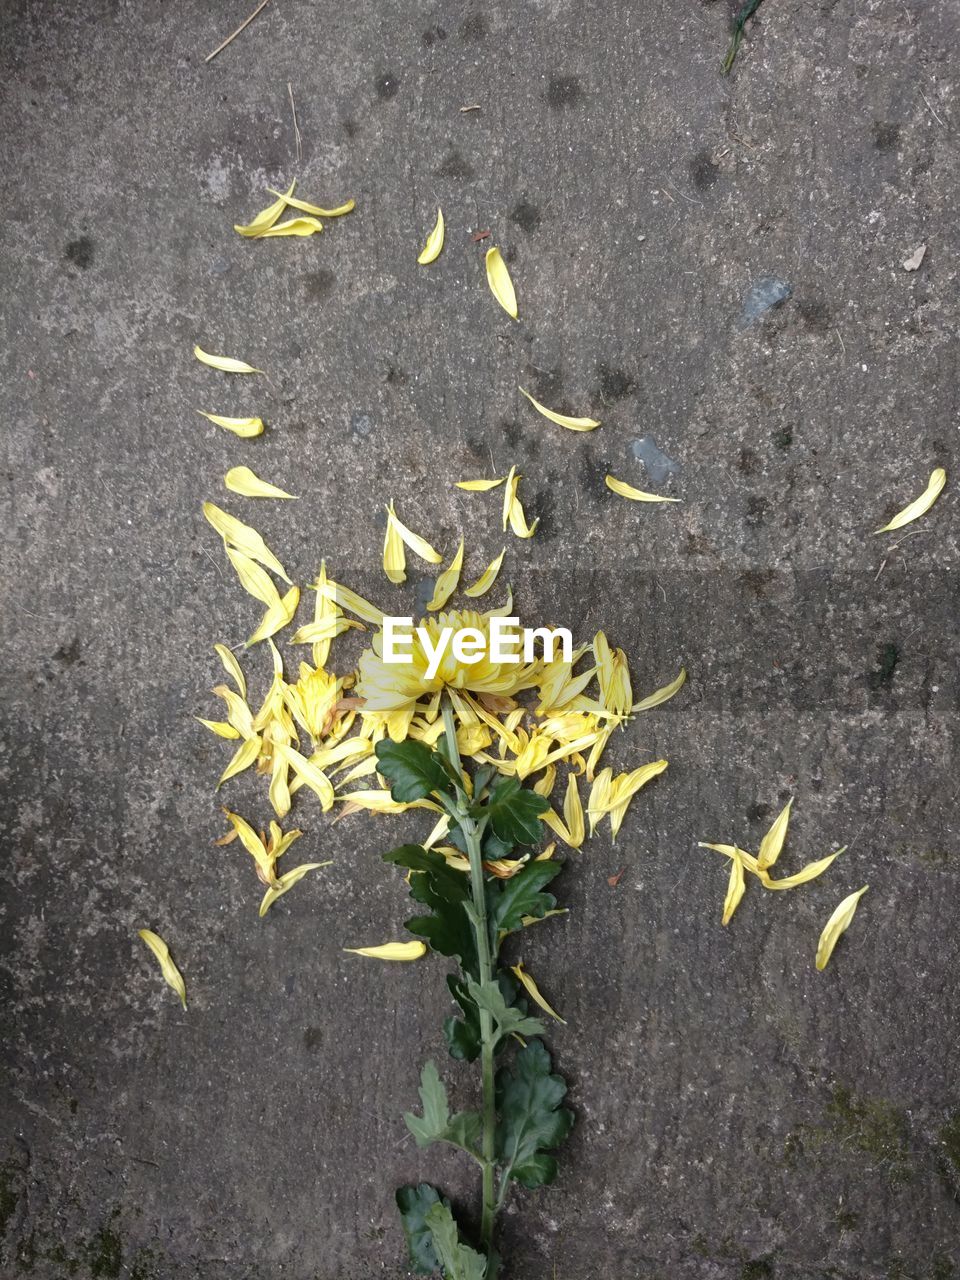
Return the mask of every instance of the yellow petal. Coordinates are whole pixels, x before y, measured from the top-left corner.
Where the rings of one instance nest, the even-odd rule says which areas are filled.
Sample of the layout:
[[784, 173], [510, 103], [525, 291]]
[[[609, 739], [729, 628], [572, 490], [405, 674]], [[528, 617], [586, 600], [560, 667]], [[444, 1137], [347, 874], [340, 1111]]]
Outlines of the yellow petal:
[[512, 318], [517, 319], [518, 315], [517, 301], [514, 286], [499, 248], [493, 247], [486, 252], [486, 273], [489, 286], [496, 299]]
[[507, 477], [499, 477], [501, 478], [472, 480], [455, 482], [455, 486], [465, 491], [478, 492], [488, 492], [502, 484]]
[[759, 876], [761, 874], [755, 857], [747, 852], [734, 845], [703, 842], [698, 842], [698, 846], [719, 852], [732, 859], [738, 859], [746, 869]]
[[745, 892], [745, 887], [744, 865], [738, 849], [734, 848], [732, 857], [730, 874], [723, 912], [722, 925], [726, 926], [729, 922], [737, 908]]
[[404, 962], [417, 960], [426, 954], [427, 949], [426, 944], [421, 941], [410, 941], [408, 942], [390, 942], [374, 946], [355, 948], [346, 948], [342, 950], [359, 955], [389, 961], [399, 961]]
[[184, 1010], [187, 1006], [185, 982], [179, 970], [170, 957], [168, 946], [160, 936], [148, 929], [140, 929], [139, 935], [156, 957], [159, 962], [162, 974], [166, 982], [176, 993], [180, 999]]
[[264, 422], [258, 417], [228, 417], [197, 410], [199, 414], [215, 424], [242, 438], [252, 438], [264, 433]]
[[474, 584], [464, 590], [463, 595], [472, 598], [479, 598], [488, 592], [495, 582], [503, 562], [506, 547], [486, 568]]
[[245, 643], [247, 649], [274, 635], [288, 625], [294, 618], [299, 602], [300, 592], [298, 587], [293, 586], [279, 601], [269, 606], [259, 625]]
[[605, 478], [606, 486], [613, 492], [621, 496], [635, 501], [651, 503], [674, 503], [682, 501], [676, 498], [659, 496], [635, 488], [626, 483], [619, 480], [608, 474]]
[[870, 886], [865, 886], [858, 891], [851, 894], [842, 901], [831, 915], [821, 934], [816, 954], [816, 967], [820, 972], [825, 968], [841, 935], [846, 931], [854, 916], [860, 899]]
[[272, 204], [260, 212], [248, 225], [234, 225], [234, 230], [242, 236], [249, 238], [255, 238], [274, 225], [283, 212], [295, 188], [295, 180], [288, 189], [285, 195], [268, 189], [279, 198]]
[[524, 970], [522, 961], [515, 966], [511, 966], [511, 970], [536, 1004], [550, 1016], [560, 1023], [566, 1025], [566, 1020], [559, 1015], [544, 998], [532, 976]]
[[793, 799], [791, 798], [775, 820], [763, 838], [757, 856], [757, 862], [760, 869], [765, 870], [774, 865], [783, 847], [787, 832]]
[[246, 699], [246, 681], [239, 663], [234, 653], [226, 646], [222, 644], [215, 644], [214, 649], [219, 657], [224, 668], [236, 683], [242, 698]]
[[506, 477], [502, 509], [502, 529], [506, 531], [510, 518], [511, 507], [516, 495], [519, 482], [519, 478], [516, 473], [516, 468], [514, 464]]
[[823, 873], [841, 853], [845, 851], [845, 846], [824, 858], [809, 864], [793, 875], [777, 880], [771, 879], [765, 870], [758, 868], [765, 888], [775, 890], [787, 890], [808, 882]]
[[262, 370], [253, 367], [247, 363], [233, 358], [209, 354], [201, 349], [199, 345], [195, 345], [193, 351], [196, 359], [211, 367], [225, 372], [241, 374], [263, 374]]
[[325, 773], [293, 747], [275, 743], [274, 750], [283, 757], [293, 771], [319, 798], [324, 812], [332, 808], [334, 797], [333, 787]]
[[437, 564], [442, 563], [442, 556], [424, 539], [414, 533], [398, 519], [392, 503], [388, 506], [388, 511], [392, 516], [396, 532], [409, 549], [428, 563]]
[[271, 905], [298, 883], [310, 871], [331, 865], [331, 860], [302, 864], [279, 877], [277, 887], [268, 888], [260, 904], [259, 913], [260, 919], [264, 916]]
[[884, 526], [874, 531], [877, 534], [895, 530], [900, 528], [918, 518], [930, 509], [945, 486], [947, 477], [944, 468], [937, 468], [931, 473], [927, 487], [923, 494], [894, 516], [891, 521]]
[[254, 726], [251, 712], [245, 700], [225, 685], [219, 685], [213, 688], [213, 693], [225, 701], [228, 709], [227, 720], [237, 730], [240, 737], [248, 739], [254, 736], [256, 731]]
[[217, 784], [218, 789], [224, 782], [243, 771], [253, 764], [259, 755], [263, 740], [258, 736], [254, 735], [248, 739], [240, 746], [221, 776]]
[[518, 497], [514, 497], [510, 506], [509, 521], [512, 532], [521, 539], [527, 539], [533, 537], [539, 523], [539, 517], [535, 518], [532, 525], [528, 525], [522, 505]]
[[308, 216], [301, 216], [276, 224], [263, 232], [256, 238], [261, 239], [265, 238], [293, 236], [302, 237], [310, 236], [317, 232], [322, 232], [324, 226], [317, 218]]
[[383, 547], [382, 562], [384, 571], [389, 580], [395, 585], [399, 585], [406, 581], [404, 544], [399, 534], [392, 504], [387, 507], [387, 522]]
[[534, 408], [542, 415], [551, 421], [570, 430], [578, 432], [584, 432], [592, 430], [600, 426], [600, 422], [591, 418], [563, 415], [549, 409], [534, 398], [531, 394], [519, 386], [520, 393], [525, 396]]
[[428, 236], [424, 247], [417, 259], [419, 265], [426, 265], [433, 262], [439, 255], [442, 249], [444, 241], [444, 222], [442, 210], [438, 208], [436, 224]]
[[336, 604], [372, 625], [381, 626], [383, 622], [383, 612], [350, 589], [335, 581], [331, 580], [322, 584], [317, 584], [316, 589]]
[[251, 469], [245, 466], [239, 466], [231, 469], [225, 474], [224, 482], [227, 489], [242, 496], [257, 498], [293, 499], [294, 496], [268, 482], [264, 481], [257, 477]]
[[579, 848], [583, 843], [585, 836], [584, 814], [578, 788], [577, 775], [571, 771], [568, 776], [567, 790], [564, 802], [564, 818], [570, 838], [568, 842], [573, 848]]
[[260, 534], [252, 528], [210, 502], [204, 502], [203, 507], [203, 515], [225, 541], [274, 572], [289, 584], [291, 581], [279, 560], [269, 549]]
[[199, 717], [195, 717], [198, 721], [217, 735], [225, 739], [237, 739], [242, 736], [237, 729], [229, 723], [223, 722], [216, 722]]
[[441, 609], [447, 602], [457, 587], [462, 567], [464, 552], [464, 542], [461, 538], [458, 550], [448, 568], [438, 576], [431, 599], [426, 606], [431, 611]]
[[280, 596], [275, 584], [265, 570], [253, 560], [232, 546], [226, 546], [226, 553], [238, 576], [242, 586], [252, 596], [268, 607], [272, 607], [279, 604]]
[[272, 885], [277, 881], [274, 865], [275, 857], [268, 853], [263, 841], [250, 824], [239, 815], [224, 808], [224, 814], [246, 850], [254, 860], [264, 881]]
[[652, 694], [633, 705], [631, 710], [635, 713], [651, 709], [663, 703], [673, 697], [685, 683], [687, 676], [686, 671], [682, 668], [675, 680], [657, 690]]
[[290, 643], [295, 644], [317, 643], [331, 640], [351, 629], [365, 630], [361, 623], [339, 616], [329, 616], [317, 622], [305, 624], [291, 638]]
[[285, 195], [268, 186], [267, 191], [281, 198], [286, 206], [290, 206], [308, 214], [314, 215], [318, 217], [336, 217], [345, 215], [353, 211], [355, 207], [355, 200], [351, 199], [334, 208], [328, 208], [317, 206], [297, 198], [292, 198], [289, 192]]

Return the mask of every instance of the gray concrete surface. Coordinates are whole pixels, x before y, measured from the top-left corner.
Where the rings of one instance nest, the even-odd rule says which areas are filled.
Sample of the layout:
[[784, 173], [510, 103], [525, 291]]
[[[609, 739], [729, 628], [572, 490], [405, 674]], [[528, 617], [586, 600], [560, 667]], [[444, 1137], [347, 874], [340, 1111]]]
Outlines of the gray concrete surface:
[[[690, 668], [688, 691], [617, 740], [624, 764], [667, 754], [671, 768], [636, 804], [615, 847], [600, 835], [557, 882], [570, 917], [525, 939], [524, 958], [570, 1021], [550, 1038], [579, 1119], [555, 1188], [517, 1198], [501, 1233], [509, 1279], [943, 1280], [959, 1274], [957, 572], [960, 531], [953, 481], [932, 515], [890, 556], [868, 532], [921, 490], [933, 465], [957, 466], [957, 0], [767, 0], [729, 80], [719, 78], [730, 4], [541, 0], [473, 5], [276, 0], [209, 66], [202, 59], [252, 8], [244, 3], [8, 0], [0, 15], [4, 496], [3, 930], [2, 1275], [351, 1280], [405, 1275], [392, 1188], [411, 1177], [441, 1181], [469, 1211], [472, 1177], [453, 1157], [417, 1153], [401, 1126], [423, 1058], [440, 1053], [444, 963], [385, 969], [344, 955], [340, 947], [394, 935], [406, 913], [404, 888], [375, 854], [422, 823], [358, 818], [333, 826], [303, 805], [304, 851], [336, 862], [258, 922], [258, 892], [243, 856], [211, 847], [222, 828], [213, 786], [226, 754], [191, 718], [214, 714], [215, 640], [239, 641], [255, 619], [199, 513], [228, 466], [243, 461], [304, 497], [255, 519], [300, 582], [326, 557], [332, 571], [386, 601], [378, 560], [383, 500], [447, 548], [462, 529], [477, 568], [501, 548], [491, 502], [452, 491], [450, 480], [518, 462], [541, 532], [507, 553], [523, 616], [607, 632], [627, 649], [643, 692]], [[726, 871], [696, 840], [755, 842], [788, 794], [797, 796], [789, 866], [849, 844], [830, 875], [797, 894], [749, 896], [728, 931], [718, 925]], [[359, 211], [312, 240], [245, 243], [230, 230], [295, 175], [307, 199], [357, 198]], [[604, 471], [644, 484], [632, 445], [648, 434], [681, 468], [668, 484], [682, 508], [633, 508], [602, 489]], [[490, 300], [473, 232], [490, 228], [511, 262], [522, 311], [515, 325]], [[811, 964], [818, 929], [842, 895], [870, 883], [854, 928], [823, 975]], [[519, 381], [570, 410], [600, 409], [601, 431], [577, 438], [536, 419], [514, 391]], [[148, 923], [168, 937], [190, 986], [184, 1015], [135, 937]], [[194, 341], [259, 363], [273, 383], [237, 386], [191, 360]], [[745, 331], [736, 324], [752, 284], [771, 274], [790, 283], [792, 297]], [[270, 433], [246, 444], [205, 425], [193, 409], [265, 415]], [[414, 262], [439, 202], [448, 218], [447, 249], [429, 271]], [[227, 797], [242, 811], [267, 813], [263, 794], [244, 782]], [[298, 166], [286, 84], [295, 93], [304, 149]], [[929, 250], [916, 274], [900, 264], [922, 242]]]

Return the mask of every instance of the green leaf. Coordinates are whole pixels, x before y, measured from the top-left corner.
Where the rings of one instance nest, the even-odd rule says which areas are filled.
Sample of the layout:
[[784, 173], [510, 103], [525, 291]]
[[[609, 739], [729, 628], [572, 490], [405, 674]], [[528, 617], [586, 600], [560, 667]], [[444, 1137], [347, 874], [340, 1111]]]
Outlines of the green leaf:
[[523, 927], [522, 920], [525, 915], [540, 918], [556, 906], [556, 899], [551, 895], [539, 891], [562, 871], [562, 864], [549, 860], [531, 862], [510, 879], [498, 881], [496, 887], [492, 886], [489, 898], [489, 907], [495, 934], [512, 932]]
[[426, 1214], [433, 1205], [448, 1203], [431, 1184], [423, 1183], [416, 1186], [407, 1184], [396, 1191], [396, 1203], [401, 1216], [402, 1227], [412, 1269], [420, 1274], [431, 1274], [437, 1270], [440, 1263], [433, 1244], [432, 1232], [426, 1221]]
[[432, 949], [440, 954], [458, 957], [464, 970], [475, 975], [478, 971], [475, 932], [467, 912], [470, 896], [470, 881], [465, 874], [449, 866], [441, 854], [415, 845], [404, 845], [384, 855], [386, 861], [408, 868], [414, 872], [410, 879], [410, 894], [414, 900], [432, 909], [432, 914], [414, 916], [406, 922], [406, 928], [427, 940]]
[[433, 1062], [429, 1060], [422, 1069], [419, 1092], [424, 1113], [421, 1117], [409, 1112], [404, 1114], [404, 1120], [420, 1149], [434, 1142], [445, 1141], [465, 1151], [479, 1160], [479, 1145], [483, 1122], [478, 1112], [463, 1112], [450, 1115], [446, 1089]]
[[445, 1280], [486, 1280], [488, 1261], [484, 1256], [460, 1241], [458, 1226], [448, 1205], [443, 1203], [436, 1203], [429, 1208], [426, 1215], [426, 1222], [432, 1234], [433, 1246], [444, 1272]]
[[[466, 874], [449, 865], [443, 855], [433, 850], [424, 849], [421, 845], [408, 844], [399, 847], [382, 856], [384, 860], [411, 870], [429, 874], [431, 887], [448, 902], [460, 901], [470, 896], [470, 882]], [[411, 888], [417, 881], [417, 877], [411, 877]], [[427, 902], [425, 897], [416, 900]]]
[[493, 787], [485, 808], [494, 832], [502, 840], [512, 845], [534, 843], [540, 839], [543, 830], [539, 815], [549, 809], [549, 801], [531, 790], [523, 787], [515, 777], [501, 777]]
[[[469, 992], [467, 984], [456, 974], [447, 974], [447, 984], [452, 996], [463, 1012], [463, 1019], [451, 1016], [444, 1020], [443, 1029], [449, 1052], [454, 1059], [472, 1062], [480, 1055], [481, 1045], [479, 1011]], [[520, 989], [519, 984], [509, 972], [500, 969], [495, 977], [505, 1003], [510, 1006], [517, 1005], [522, 1013], [527, 1011], [526, 1001], [518, 997]], [[494, 1050], [499, 1053], [506, 1045], [501, 1040]]]
[[573, 1126], [573, 1113], [560, 1105], [567, 1092], [566, 1084], [560, 1076], [551, 1074], [551, 1058], [541, 1041], [532, 1039], [515, 1057], [512, 1063], [498, 1072], [496, 1083], [498, 1116], [497, 1149], [500, 1160], [506, 1167], [509, 1177], [531, 1188], [551, 1182], [556, 1174], [556, 1161], [546, 1153], [561, 1143]]
[[535, 1036], [544, 1033], [544, 1023], [538, 1018], [528, 1016], [517, 1007], [506, 1003], [500, 987], [496, 982], [479, 983], [471, 980], [467, 983], [470, 994], [478, 1008], [487, 1010], [492, 1016], [496, 1024], [496, 1033], [498, 1040], [512, 1034], [523, 1036]]
[[395, 801], [407, 803], [427, 797], [434, 791], [444, 792], [449, 790], [450, 783], [442, 763], [424, 743], [409, 738], [398, 743], [386, 738], [376, 744], [377, 768], [379, 773], [391, 783], [391, 796]]

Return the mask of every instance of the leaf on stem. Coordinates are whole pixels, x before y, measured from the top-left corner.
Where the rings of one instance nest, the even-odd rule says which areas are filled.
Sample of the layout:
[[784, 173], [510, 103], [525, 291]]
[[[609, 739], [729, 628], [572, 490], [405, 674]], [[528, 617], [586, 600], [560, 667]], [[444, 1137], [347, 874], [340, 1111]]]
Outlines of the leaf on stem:
[[539, 1040], [533, 1040], [518, 1052], [511, 1065], [500, 1070], [497, 1075], [497, 1109], [500, 1118], [497, 1131], [497, 1149], [500, 1162], [506, 1166], [506, 1175], [530, 1189], [552, 1182], [556, 1174], [557, 1160], [548, 1153], [565, 1139], [573, 1125], [573, 1113], [560, 1105], [566, 1094], [566, 1085], [561, 1077], [551, 1074], [551, 1057]]
[[535, 843], [542, 834], [540, 815], [550, 807], [547, 799], [528, 789], [523, 788], [516, 777], [503, 777], [493, 786], [486, 808], [493, 830], [500, 839], [513, 845]]
[[441, 762], [426, 744], [412, 739], [396, 742], [386, 737], [376, 744], [377, 770], [391, 785], [391, 798], [397, 802], [407, 803], [427, 797], [434, 791], [445, 792], [449, 787], [449, 779]]
[[458, 1227], [448, 1204], [438, 1202], [430, 1207], [424, 1219], [431, 1232], [432, 1241], [446, 1280], [486, 1280], [488, 1259], [460, 1241]]
[[411, 1267], [416, 1273], [427, 1275], [436, 1271], [440, 1265], [433, 1243], [432, 1232], [426, 1221], [427, 1212], [435, 1205], [448, 1203], [432, 1185], [424, 1183], [417, 1185], [405, 1185], [396, 1191], [396, 1200]]
[[467, 985], [471, 996], [479, 1008], [490, 1013], [496, 1024], [495, 1036], [498, 1041], [510, 1035], [527, 1036], [542, 1035], [545, 1029], [543, 1022], [538, 1018], [525, 1015], [516, 1006], [508, 1005], [498, 983], [491, 981], [480, 983], [471, 980]]
[[462, 1112], [450, 1115], [446, 1089], [433, 1062], [429, 1061], [422, 1067], [419, 1094], [423, 1110], [422, 1117], [409, 1112], [404, 1113], [403, 1119], [420, 1149], [436, 1142], [448, 1142], [478, 1159], [482, 1128], [482, 1119], [478, 1112]]

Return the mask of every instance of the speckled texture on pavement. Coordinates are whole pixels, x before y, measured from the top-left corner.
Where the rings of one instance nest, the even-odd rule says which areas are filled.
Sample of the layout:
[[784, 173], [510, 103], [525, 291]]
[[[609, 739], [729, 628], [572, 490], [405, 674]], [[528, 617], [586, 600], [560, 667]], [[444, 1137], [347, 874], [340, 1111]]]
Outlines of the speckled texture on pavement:
[[[213, 785], [227, 754], [191, 717], [216, 714], [214, 641], [239, 642], [256, 620], [199, 509], [241, 462], [303, 497], [252, 516], [298, 582], [329, 569], [401, 613], [424, 588], [389, 593], [377, 569], [384, 500], [447, 551], [463, 531], [476, 573], [502, 547], [494, 500], [452, 490], [451, 480], [519, 466], [537, 537], [509, 543], [506, 571], [524, 616], [608, 633], [628, 650], [641, 694], [690, 669], [688, 689], [619, 736], [612, 757], [629, 765], [666, 754], [671, 768], [636, 801], [616, 846], [600, 834], [557, 882], [570, 915], [525, 937], [522, 956], [570, 1022], [549, 1037], [579, 1118], [553, 1189], [517, 1196], [502, 1228], [506, 1280], [946, 1280], [960, 1275], [958, 829], [957, 509], [958, 0], [767, 0], [728, 81], [718, 75], [732, 7], [728, 2], [520, 0], [476, 4], [275, 0], [217, 60], [202, 59], [254, 6], [225, 0], [8, 0], [0, 12], [0, 155], [5, 173], [0, 352], [3, 393], [3, 949], [5, 1090], [0, 1098], [0, 1269], [4, 1277], [189, 1280], [398, 1280], [405, 1272], [392, 1188], [420, 1176], [443, 1183], [469, 1212], [474, 1179], [452, 1154], [418, 1153], [402, 1127], [424, 1057], [442, 1054], [443, 962], [387, 969], [343, 954], [340, 947], [396, 935], [407, 912], [403, 885], [375, 856], [392, 841], [425, 833], [416, 818], [328, 822], [302, 804], [303, 851], [336, 862], [257, 921], [258, 888], [243, 855], [211, 845], [223, 829]], [[790, 869], [843, 843], [850, 847], [827, 876], [795, 894], [750, 893], [727, 931], [718, 923], [727, 870], [697, 839], [755, 843], [791, 793]], [[357, 199], [358, 210], [310, 240], [246, 243], [231, 230], [295, 175], [309, 200]], [[651, 488], [634, 446], [646, 436], [678, 467], [663, 482], [683, 506], [637, 508], [603, 489], [605, 471]], [[919, 492], [936, 464], [953, 478], [933, 513], [893, 552], [869, 532]], [[844, 893], [870, 883], [855, 924], [823, 975], [812, 968], [819, 928]], [[187, 978], [191, 1008], [183, 1014], [135, 934], [146, 924], [166, 936]], [[516, 281], [522, 318], [513, 324], [486, 291], [482, 250], [498, 242]], [[516, 385], [560, 408], [603, 418], [601, 431], [575, 437], [535, 417]], [[231, 382], [191, 359], [193, 342], [257, 363], [272, 381]], [[195, 409], [266, 417], [264, 438], [238, 442], [196, 416]], [[790, 286], [781, 304], [742, 328], [744, 304], [764, 278]], [[430, 269], [415, 264], [439, 203], [447, 219], [447, 248]], [[265, 794], [246, 780], [225, 793], [241, 811], [267, 816]], [[287, 85], [294, 91], [304, 148], [297, 165]], [[929, 247], [918, 272], [900, 265], [922, 243]]]

